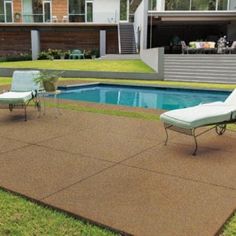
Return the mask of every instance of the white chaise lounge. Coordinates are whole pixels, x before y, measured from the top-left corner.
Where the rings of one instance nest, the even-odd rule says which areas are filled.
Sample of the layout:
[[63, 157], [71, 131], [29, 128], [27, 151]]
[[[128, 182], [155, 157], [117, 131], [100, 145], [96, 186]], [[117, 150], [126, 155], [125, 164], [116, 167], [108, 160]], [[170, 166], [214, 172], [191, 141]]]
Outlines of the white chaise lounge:
[[38, 109], [39, 112], [40, 108], [40, 103], [38, 99], [37, 100], [37, 95], [40, 88], [40, 85], [34, 82], [34, 79], [40, 76], [40, 72], [38, 71], [15, 71], [13, 74], [13, 79], [10, 91], [0, 94], [0, 105], [8, 105], [9, 110], [11, 111], [15, 108], [21, 107], [24, 108], [25, 114], [25, 122], [27, 119], [27, 113], [26, 111], [27, 107], [31, 100], [33, 100]]
[[[164, 122], [164, 126], [166, 133], [166, 139], [165, 146], [168, 141], [168, 130], [172, 130], [178, 132], [188, 135], [193, 136], [195, 143], [195, 147], [193, 155], [196, 155], [198, 147], [197, 141], [197, 137], [210, 130], [215, 128], [218, 135], [222, 135], [225, 132], [227, 124], [236, 122], [236, 88], [224, 102], [216, 102], [204, 104], [201, 104], [197, 106], [181, 109], [174, 110], [163, 113], [159, 118]], [[209, 126], [214, 125], [207, 130], [204, 131], [196, 135], [196, 129], [200, 127]]]

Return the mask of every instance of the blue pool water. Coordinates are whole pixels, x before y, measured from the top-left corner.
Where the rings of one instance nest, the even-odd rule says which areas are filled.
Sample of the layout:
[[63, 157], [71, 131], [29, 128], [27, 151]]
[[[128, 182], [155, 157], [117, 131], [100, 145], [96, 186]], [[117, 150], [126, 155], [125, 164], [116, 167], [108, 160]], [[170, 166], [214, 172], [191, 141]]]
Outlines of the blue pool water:
[[62, 92], [58, 97], [61, 99], [64, 99], [82, 101], [92, 102], [106, 104], [121, 105], [126, 106], [169, 110], [188, 107], [196, 105], [200, 103], [204, 103], [218, 101], [224, 101], [229, 94], [229, 92], [221, 91], [200, 90], [184, 89], [163, 88], [136, 86], [119, 85], [99, 84], [94, 85], [90, 85], [78, 86], [67, 88], [59, 87]]

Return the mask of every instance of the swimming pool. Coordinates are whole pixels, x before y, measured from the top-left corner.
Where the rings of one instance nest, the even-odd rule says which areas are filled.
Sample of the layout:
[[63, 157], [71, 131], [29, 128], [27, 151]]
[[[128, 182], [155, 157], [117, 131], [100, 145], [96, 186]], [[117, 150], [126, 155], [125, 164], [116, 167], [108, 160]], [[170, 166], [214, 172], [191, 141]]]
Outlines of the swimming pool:
[[106, 104], [120, 105], [125, 106], [158, 109], [171, 110], [175, 109], [188, 107], [196, 105], [200, 103], [204, 103], [218, 101], [224, 101], [230, 92], [224, 91], [207, 90], [189, 89], [183, 89], [160, 87], [139, 86], [121, 85], [108, 84], [96, 83], [97, 84], [83, 85], [72, 86], [64, 87], [58, 87], [62, 92], [58, 97], [61, 99], [73, 100], [91, 102]]

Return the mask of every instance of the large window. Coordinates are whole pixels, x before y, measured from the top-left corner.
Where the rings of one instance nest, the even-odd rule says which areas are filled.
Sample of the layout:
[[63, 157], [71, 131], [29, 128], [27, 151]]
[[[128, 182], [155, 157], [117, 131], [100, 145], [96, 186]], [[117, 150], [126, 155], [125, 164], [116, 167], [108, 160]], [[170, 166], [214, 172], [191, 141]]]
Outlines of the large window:
[[85, 22], [85, 0], [69, 0], [69, 21], [72, 22]]
[[0, 0], [0, 22], [4, 22], [9, 23], [13, 22], [13, 4], [12, 6], [13, 2], [10, 0]]
[[151, 10], [156, 10], [157, 0], [149, 0], [149, 4], [148, 9]]
[[229, 10], [236, 10], [236, 0], [229, 0]]
[[218, 10], [227, 10], [228, 2], [228, 0], [218, 0]]
[[207, 11], [217, 10], [216, 9], [216, 0], [192, 0], [191, 9], [192, 10]]
[[23, 22], [29, 23], [38, 22], [51, 22], [51, 0], [23, 0]]
[[129, 5], [129, 1], [125, 0], [120, 0], [120, 21], [128, 21], [128, 17]]
[[190, 0], [166, 0], [165, 3], [165, 10], [189, 10], [190, 8]]
[[174, 11], [188, 10], [197, 11], [207, 11], [226, 10], [236, 10], [236, 0], [165, 0], [165, 10]]
[[4, 6], [4, 0], [0, 0], [0, 22], [5, 22]]

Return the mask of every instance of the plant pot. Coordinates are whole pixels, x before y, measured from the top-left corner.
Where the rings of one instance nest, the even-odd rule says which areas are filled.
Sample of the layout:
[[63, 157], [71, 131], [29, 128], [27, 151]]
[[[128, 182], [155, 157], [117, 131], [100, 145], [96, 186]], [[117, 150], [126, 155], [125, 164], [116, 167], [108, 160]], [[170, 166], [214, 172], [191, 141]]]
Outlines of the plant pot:
[[43, 81], [43, 84], [45, 91], [50, 92], [55, 92], [57, 88], [56, 83], [54, 82], [47, 81]]

